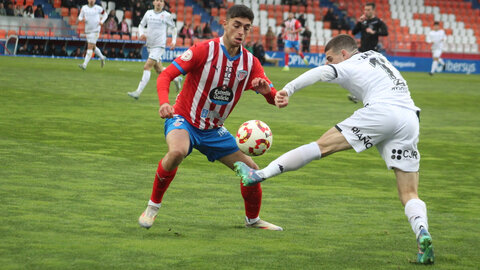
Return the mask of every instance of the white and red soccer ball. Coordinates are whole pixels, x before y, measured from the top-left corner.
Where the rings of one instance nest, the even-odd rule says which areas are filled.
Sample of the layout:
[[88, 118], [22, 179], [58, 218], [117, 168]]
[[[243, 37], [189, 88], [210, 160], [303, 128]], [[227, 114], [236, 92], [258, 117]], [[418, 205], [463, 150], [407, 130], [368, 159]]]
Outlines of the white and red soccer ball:
[[250, 156], [258, 156], [264, 154], [271, 147], [273, 140], [273, 134], [268, 125], [263, 122], [259, 120], [250, 120], [243, 123], [238, 130], [236, 136], [236, 140], [237, 144], [241, 151]]

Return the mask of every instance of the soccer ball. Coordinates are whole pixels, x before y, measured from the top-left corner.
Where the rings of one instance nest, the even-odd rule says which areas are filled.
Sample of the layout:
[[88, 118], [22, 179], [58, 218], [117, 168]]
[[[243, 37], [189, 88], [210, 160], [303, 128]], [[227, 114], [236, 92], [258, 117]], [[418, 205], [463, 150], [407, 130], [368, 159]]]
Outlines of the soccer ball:
[[250, 156], [259, 156], [265, 153], [271, 147], [273, 140], [273, 135], [268, 125], [263, 122], [259, 120], [250, 120], [243, 123], [238, 130], [236, 136], [236, 140], [237, 144], [241, 151]]

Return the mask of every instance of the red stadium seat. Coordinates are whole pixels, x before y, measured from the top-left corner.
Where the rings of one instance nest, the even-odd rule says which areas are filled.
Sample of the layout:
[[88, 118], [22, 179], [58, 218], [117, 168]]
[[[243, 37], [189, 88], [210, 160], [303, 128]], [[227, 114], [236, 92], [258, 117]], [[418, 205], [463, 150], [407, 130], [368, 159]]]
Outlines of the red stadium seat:
[[0, 39], [5, 39], [6, 37], [6, 32], [7, 34], [6, 30], [2, 29], [0, 29]]
[[28, 36], [35, 36], [35, 31], [31, 30], [28, 30], [26, 34]]
[[73, 16], [78, 17], [79, 11], [77, 8], [71, 8], [70, 11], [70, 16]]
[[44, 31], [37, 31], [37, 36], [41, 37], [45, 37], [46, 35]]
[[111, 36], [113, 37], [112, 38], [116, 40], [121, 40], [121, 36], [119, 34], [115, 34]]
[[127, 35], [123, 35], [122, 38], [122, 40], [130, 40], [130, 37]]
[[59, 0], [54, 0], [53, 6], [55, 7], [53, 8], [60, 8], [61, 6], [61, 2], [63, 1]]
[[17, 35], [17, 32], [14, 30], [9, 30], [7, 36], [16, 35]]
[[126, 19], [131, 19], [132, 17], [132, 12], [128, 10], [124, 13]]

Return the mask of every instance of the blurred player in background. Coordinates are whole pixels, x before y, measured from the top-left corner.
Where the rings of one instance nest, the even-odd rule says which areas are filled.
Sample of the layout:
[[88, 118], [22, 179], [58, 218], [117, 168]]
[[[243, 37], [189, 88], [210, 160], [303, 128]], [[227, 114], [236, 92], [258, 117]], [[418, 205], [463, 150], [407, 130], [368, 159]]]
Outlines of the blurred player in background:
[[433, 30], [430, 31], [427, 37], [427, 41], [428, 43], [432, 43], [432, 48], [431, 46], [433, 61], [431, 66], [431, 70], [429, 73], [431, 76], [436, 72], [438, 71], [438, 64], [442, 65], [441, 66], [442, 71], [443, 70], [445, 69], [445, 62], [440, 58], [442, 53], [443, 45], [447, 38], [444, 30], [440, 29], [440, 25], [438, 21], [437, 21], [435, 22], [434, 23]]
[[[371, 2], [366, 4], [364, 8], [364, 13], [359, 19], [352, 32], [353, 35], [356, 35], [357, 33], [361, 33], [361, 43], [359, 49], [360, 52], [365, 52], [371, 50], [377, 51], [377, 47], [379, 39], [379, 36], [388, 36], [388, 30], [386, 24], [376, 16], [375, 10], [376, 6], [375, 3]], [[356, 104], [359, 100], [355, 95], [350, 94], [347, 98]]]
[[[163, 196], [175, 176], [178, 167], [194, 148], [204, 154], [210, 162], [219, 161], [231, 169], [235, 161], [241, 161], [254, 168], [259, 168], [251, 158], [240, 151], [234, 138], [223, 125], [242, 95], [247, 90], [252, 89], [263, 95], [269, 104], [275, 105], [274, 99], [276, 92], [266, 75], [258, 59], [245, 49], [242, 45], [252, 26], [254, 15], [251, 9], [243, 5], [235, 5], [228, 9], [222, 37], [202, 42], [195, 45], [173, 61], [159, 76], [157, 80], [157, 88], [160, 104], [159, 115], [165, 119], [165, 134], [168, 151], [159, 163], [155, 176], [152, 193], [146, 209], [139, 218], [139, 225], [145, 228], [151, 228], [161, 205]], [[259, 184], [248, 187], [241, 185], [241, 193], [244, 200], [246, 216], [246, 227], [280, 231], [282, 228], [259, 218], [262, 196], [262, 190]], [[183, 89], [177, 97], [173, 106], [169, 102], [168, 94], [170, 82], [181, 74], [187, 75]], [[200, 172], [198, 181], [202, 181]]]
[[326, 132], [316, 141], [299, 147], [284, 154], [269, 164], [265, 169], [255, 170], [240, 162], [235, 163], [235, 170], [245, 185], [255, 184], [282, 173], [299, 169], [309, 163], [337, 152], [353, 148], [357, 152], [361, 152], [375, 146], [384, 160], [388, 169], [393, 169], [397, 180], [398, 193], [401, 201], [405, 208], [405, 213], [416, 236], [419, 250], [417, 259], [419, 263], [433, 263], [434, 257], [431, 237], [428, 231], [428, 226], [426, 205], [418, 196], [419, 170], [420, 154], [417, 148], [419, 133], [419, 115], [420, 109], [416, 107], [412, 99], [406, 82], [398, 70], [382, 55], [374, 51], [358, 52], [355, 39], [347, 35], [338, 35], [328, 42], [325, 49], [327, 64], [306, 72], [286, 85], [283, 90], [276, 94], [275, 100], [278, 107], [284, 107], [288, 105], [289, 97], [301, 89], [320, 81], [336, 83], [362, 99], [364, 107], [356, 111], [348, 118]]
[[299, 41], [299, 34], [303, 29], [301, 24], [298, 20], [294, 18], [294, 14], [289, 12], [288, 19], [284, 23], [285, 26], [283, 35], [284, 33], [285, 47], [284, 45], [285, 63], [284, 68], [281, 70], [285, 71], [289, 71], [289, 54], [291, 50], [294, 50], [302, 59], [308, 67], [308, 61], [305, 57], [301, 49]]
[[[165, 68], [162, 66], [161, 58], [165, 52], [168, 31], [167, 30], [168, 27], [172, 28], [172, 41], [170, 45], [170, 49], [174, 49], [176, 44], [177, 30], [171, 14], [163, 9], [165, 5], [164, 0], [153, 0], [154, 10], [148, 10], [141, 21], [139, 27], [140, 40], [146, 40], [146, 43], [149, 55], [144, 67], [142, 78], [136, 90], [132, 92], [128, 92], [128, 95], [136, 99], [138, 99], [151, 78], [151, 69], [153, 66], [159, 75]], [[182, 77], [177, 77], [174, 81], [178, 92], [181, 88]], [[145, 33], [145, 26], [147, 26], [147, 33]]]
[[88, 4], [83, 6], [82, 7], [77, 21], [81, 21], [85, 20], [85, 33], [87, 41], [87, 51], [85, 56], [84, 63], [79, 65], [80, 69], [86, 70], [88, 64], [92, 56], [93, 52], [100, 58], [102, 68], [104, 66], [106, 57], [102, 53], [101, 51], [96, 45], [102, 25], [108, 17], [104, 10], [101, 6], [95, 4], [95, 0], [88, 0]]

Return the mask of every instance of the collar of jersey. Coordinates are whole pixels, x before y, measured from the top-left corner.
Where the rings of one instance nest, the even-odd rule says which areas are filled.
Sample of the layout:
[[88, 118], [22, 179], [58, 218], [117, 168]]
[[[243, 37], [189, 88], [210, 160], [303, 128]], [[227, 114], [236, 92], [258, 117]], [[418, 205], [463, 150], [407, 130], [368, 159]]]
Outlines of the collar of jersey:
[[237, 60], [238, 59], [242, 56], [242, 46], [240, 46], [240, 53], [235, 56], [234, 57], [230, 56], [225, 46], [224, 47], [223, 36], [220, 40], [220, 45], [222, 49], [228, 60], [233, 61]]

